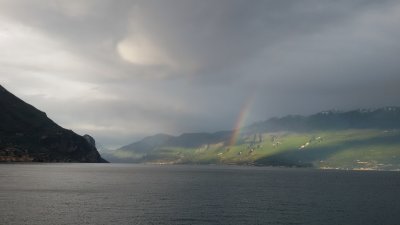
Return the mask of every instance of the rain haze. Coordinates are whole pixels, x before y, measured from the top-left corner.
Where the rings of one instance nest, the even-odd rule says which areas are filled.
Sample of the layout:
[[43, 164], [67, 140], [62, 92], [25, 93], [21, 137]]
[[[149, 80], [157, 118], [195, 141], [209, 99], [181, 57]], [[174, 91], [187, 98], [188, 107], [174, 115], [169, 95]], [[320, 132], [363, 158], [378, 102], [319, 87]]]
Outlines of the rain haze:
[[247, 123], [290, 114], [310, 114], [329, 109], [345, 110], [400, 105], [400, 1], [342, 0], [336, 1], [318, 0], [268, 1], [206, 0], [202, 1], [178, 0], [153, 1], [111, 0], [30, 0], [0, 0], [0, 83], [14, 94], [43, 111], [57, 123], [80, 134], [90, 133], [103, 146], [114, 148], [130, 143], [145, 136], [160, 133], [178, 134], [186, 132], [209, 132], [232, 129], [243, 107], [248, 106]]

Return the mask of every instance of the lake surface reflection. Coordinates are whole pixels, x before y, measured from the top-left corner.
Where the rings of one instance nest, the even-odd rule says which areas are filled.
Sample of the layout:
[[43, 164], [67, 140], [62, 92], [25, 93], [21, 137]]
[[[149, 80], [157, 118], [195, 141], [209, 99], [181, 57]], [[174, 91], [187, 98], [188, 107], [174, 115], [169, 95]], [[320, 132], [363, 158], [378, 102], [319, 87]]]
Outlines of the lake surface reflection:
[[400, 172], [351, 171], [329, 171], [325, 170], [222, 166], [175, 166], [119, 164], [0, 164], [0, 224], [11, 225], [97, 224], [113, 224], [117, 225], [132, 224], [296, 224], [330, 224], [334, 225], [349, 224], [389, 224], [398, 225], [400, 220]]

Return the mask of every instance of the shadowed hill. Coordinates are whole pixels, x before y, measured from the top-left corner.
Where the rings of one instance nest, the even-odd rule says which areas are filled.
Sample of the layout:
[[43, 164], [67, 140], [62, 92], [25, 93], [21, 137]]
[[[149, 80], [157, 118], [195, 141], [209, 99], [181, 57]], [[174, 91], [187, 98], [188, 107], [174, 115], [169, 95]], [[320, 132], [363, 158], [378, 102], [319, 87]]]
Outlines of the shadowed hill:
[[106, 162], [100, 155], [94, 145], [94, 139], [87, 135], [85, 138], [76, 134], [70, 130], [65, 129], [61, 127], [48, 118], [45, 113], [26, 103], [9, 92], [0, 85], [0, 161], [25, 161], [48, 162]]
[[120, 150], [131, 150], [139, 152], [145, 152], [156, 149], [156, 148], [166, 146], [170, 146], [188, 148], [196, 148], [204, 145], [227, 141], [231, 137], [231, 132], [227, 131], [220, 131], [222, 132], [210, 133], [185, 133], [179, 136], [175, 136], [164, 134], [159, 134], [152, 136], [147, 137], [142, 140], [120, 148]]

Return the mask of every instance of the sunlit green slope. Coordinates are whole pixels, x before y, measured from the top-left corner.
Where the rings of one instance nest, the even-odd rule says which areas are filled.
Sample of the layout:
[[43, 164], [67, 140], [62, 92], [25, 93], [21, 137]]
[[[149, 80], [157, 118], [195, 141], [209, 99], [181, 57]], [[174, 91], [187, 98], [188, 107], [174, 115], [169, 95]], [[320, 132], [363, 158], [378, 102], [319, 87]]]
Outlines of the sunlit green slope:
[[259, 135], [242, 136], [235, 145], [229, 146], [224, 142], [209, 144], [205, 144], [199, 147], [188, 147], [160, 146], [146, 152], [139, 152], [124, 150], [119, 150], [114, 153], [115, 159], [137, 162], [182, 164], [227, 164], [250, 165], [307, 167], [326, 168], [355, 169], [380, 169], [391, 170], [400, 168], [400, 130], [385, 130], [353, 129], [351, 130], [329, 131], [319, 131], [303, 133], [282, 132], [266, 133]]
[[177, 164], [223, 164], [301, 167], [351, 169], [371, 169], [396, 170], [400, 169], [400, 109], [396, 107], [388, 107], [374, 110], [359, 110], [347, 112], [340, 112], [332, 111], [320, 113], [308, 117], [296, 116], [277, 118], [254, 124], [243, 129], [236, 142], [232, 143], [231, 138], [234, 132], [226, 131], [214, 133], [200, 133], [184, 134], [178, 137], [161, 134], [148, 137], [140, 141], [123, 147], [106, 156], [110, 161], [119, 162], [162, 163]]

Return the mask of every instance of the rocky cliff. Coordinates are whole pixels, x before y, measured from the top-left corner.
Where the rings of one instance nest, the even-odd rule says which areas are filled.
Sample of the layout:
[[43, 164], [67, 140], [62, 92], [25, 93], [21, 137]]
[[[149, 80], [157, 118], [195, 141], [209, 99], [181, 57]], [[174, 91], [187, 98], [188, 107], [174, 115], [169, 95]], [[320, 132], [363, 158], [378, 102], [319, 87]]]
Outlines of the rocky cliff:
[[100, 162], [106, 162], [100, 155], [96, 149], [94, 139], [88, 135], [84, 137], [78, 135], [70, 130], [64, 129], [48, 118], [45, 113], [26, 103], [6, 90], [0, 84], [0, 162], [67, 162], [89, 162], [93, 163]]

